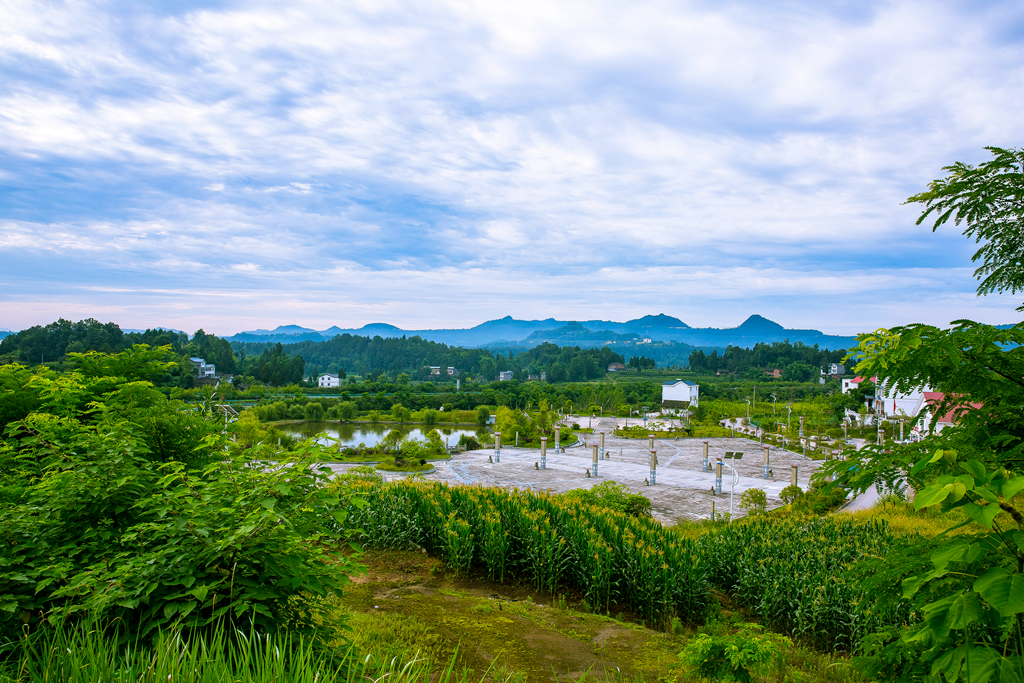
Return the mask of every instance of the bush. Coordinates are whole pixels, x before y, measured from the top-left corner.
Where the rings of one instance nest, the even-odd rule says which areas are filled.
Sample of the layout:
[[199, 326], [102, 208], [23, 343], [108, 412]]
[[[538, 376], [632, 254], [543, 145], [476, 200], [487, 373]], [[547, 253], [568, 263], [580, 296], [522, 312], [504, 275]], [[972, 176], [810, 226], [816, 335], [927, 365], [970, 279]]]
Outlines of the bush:
[[765, 632], [756, 623], [741, 624], [738, 632], [734, 634], [713, 636], [706, 633], [699, 633], [685, 648], [679, 657], [680, 661], [694, 668], [701, 677], [715, 681], [737, 681], [741, 683], [753, 683], [752, 673], [765, 677], [774, 664], [781, 662], [784, 648], [790, 644], [789, 638]]
[[305, 405], [304, 412], [304, 419], [308, 421], [323, 421], [325, 414], [324, 406], [319, 402], [315, 401], [311, 401]]
[[485, 406], [481, 406], [477, 408], [476, 415], [476, 422], [481, 425], [486, 425], [490, 418], [491, 414], [489, 409]]
[[438, 421], [439, 414], [437, 410], [427, 409], [422, 412], [422, 419], [425, 424], [430, 425], [436, 424]]
[[478, 450], [482, 447], [478, 440], [474, 436], [463, 434], [461, 434], [457, 445], [464, 450]]
[[608, 480], [600, 483], [590, 489], [573, 489], [562, 495], [565, 500], [583, 503], [627, 514], [634, 517], [650, 517], [652, 508], [650, 500], [639, 494], [631, 494], [626, 486], [617, 484], [614, 480]]
[[[329, 547], [319, 541], [327, 519], [344, 519], [350, 503], [324, 485], [330, 475], [317, 464], [327, 459], [319, 446], [307, 447], [302, 454], [275, 453], [276, 446], [262, 446], [231, 453], [226, 438], [215, 432], [202, 442], [205, 466], [198, 470], [180, 461], [153, 463], [148, 435], [138, 427], [132, 404], [113, 405], [122, 390], [139, 396], [144, 384], [104, 378], [115, 390], [90, 403], [100, 417], [91, 425], [78, 413], [73, 421], [35, 412], [11, 430], [11, 442], [20, 442], [21, 455], [44, 466], [41, 475], [25, 481], [26, 489], [18, 503], [0, 508], [0, 538], [9, 539], [0, 567], [0, 636], [20, 633], [23, 618], [31, 625], [42, 618], [74, 621], [87, 614], [103, 623], [118, 621], [135, 637], [145, 637], [173, 624], [192, 631], [222, 619], [265, 632], [283, 624], [294, 629], [313, 629], [309, 603], [339, 594], [355, 564], [340, 555], [325, 563]], [[171, 416], [178, 408], [168, 401], [162, 409]], [[288, 466], [265, 468], [268, 458]], [[223, 424], [211, 413], [210, 425]]]
[[762, 514], [766, 511], [767, 505], [767, 496], [764, 490], [757, 488], [752, 488], [743, 492], [740, 501], [740, 507], [745, 508], [750, 515]]
[[337, 408], [337, 414], [338, 418], [347, 421], [355, 419], [358, 413], [356, 404], [350, 401], [346, 401], [341, 403]]
[[796, 485], [791, 484], [785, 488], [780, 493], [780, 499], [787, 505], [792, 503], [802, 496], [804, 495], [803, 489]]

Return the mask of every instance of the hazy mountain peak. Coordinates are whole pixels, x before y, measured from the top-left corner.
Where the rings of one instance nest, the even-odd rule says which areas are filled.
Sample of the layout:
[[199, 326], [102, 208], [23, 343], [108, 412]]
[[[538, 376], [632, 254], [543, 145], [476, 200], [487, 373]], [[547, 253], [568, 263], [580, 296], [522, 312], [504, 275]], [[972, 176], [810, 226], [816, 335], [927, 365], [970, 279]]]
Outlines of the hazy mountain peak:
[[638, 319], [627, 321], [626, 325], [636, 326], [642, 328], [671, 328], [690, 329], [690, 326], [679, 319], [665, 314], [660, 314], [656, 315], [646, 315]]
[[772, 332], [780, 332], [786, 330], [782, 325], [767, 319], [759, 315], [755, 314], [748, 317], [737, 329], [741, 329], [745, 331]]

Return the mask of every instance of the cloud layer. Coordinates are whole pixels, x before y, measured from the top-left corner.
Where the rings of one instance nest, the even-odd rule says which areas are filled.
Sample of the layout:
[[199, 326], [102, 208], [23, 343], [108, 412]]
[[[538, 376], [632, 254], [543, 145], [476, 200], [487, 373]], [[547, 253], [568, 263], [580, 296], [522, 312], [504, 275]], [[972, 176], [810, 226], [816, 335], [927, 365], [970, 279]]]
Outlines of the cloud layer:
[[1019, 3], [894, 2], [880, 3], [403, 3], [7, 3], [0, 12], [0, 326], [14, 329], [63, 317], [95, 316], [135, 327], [157, 324], [222, 332], [293, 322], [320, 328], [383, 321], [411, 327], [454, 327], [498, 316], [623, 319], [664, 311], [695, 325], [734, 325], [755, 311], [789, 325], [845, 333], [913, 320], [941, 323], [963, 316], [999, 322], [1014, 320], [1012, 297], [974, 298], [969, 243], [951, 228], [934, 235], [914, 223], [917, 209], [900, 204], [954, 161], [981, 162], [985, 145], [1018, 146], [1024, 126], [1024, 10]]

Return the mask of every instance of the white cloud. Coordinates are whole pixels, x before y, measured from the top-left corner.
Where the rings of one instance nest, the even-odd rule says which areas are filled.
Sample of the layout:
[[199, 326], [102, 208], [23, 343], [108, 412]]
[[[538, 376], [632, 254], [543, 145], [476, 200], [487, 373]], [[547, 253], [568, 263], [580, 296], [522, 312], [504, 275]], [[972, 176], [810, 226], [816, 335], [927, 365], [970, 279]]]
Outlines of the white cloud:
[[[948, 278], [948, 265], [967, 266], [968, 245], [913, 225], [917, 210], [899, 204], [954, 160], [980, 161], [984, 144], [1012, 145], [1024, 135], [1024, 40], [1003, 33], [1024, 11], [1011, 1], [979, 9], [908, 0], [859, 6], [854, 17], [815, 4], [587, 3], [255, 3], [159, 15], [87, 4], [7, 3], [0, 12], [0, 153], [15, 161], [0, 178], [29, 198], [1, 204], [0, 260], [11, 265], [4, 301], [38, 301], [46, 279], [74, 290], [112, 277], [148, 301], [150, 287], [204, 294], [189, 298], [217, 320], [245, 319], [232, 307], [257, 300], [268, 315], [307, 305], [311, 284], [342, 288], [347, 301], [336, 315], [397, 314], [400, 325], [429, 314], [439, 326], [538, 307], [557, 317], [615, 317], [572, 310], [683, 310], [696, 320], [756, 306], [819, 321], [816, 326], [873, 325], [906, 307], [944, 317], [943, 306], [989, 314], [969, 275]], [[474, 298], [453, 293], [450, 282], [476, 289]], [[840, 296], [841, 306], [815, 303]], [[141, 302], [130, 315], [148, 316]]]

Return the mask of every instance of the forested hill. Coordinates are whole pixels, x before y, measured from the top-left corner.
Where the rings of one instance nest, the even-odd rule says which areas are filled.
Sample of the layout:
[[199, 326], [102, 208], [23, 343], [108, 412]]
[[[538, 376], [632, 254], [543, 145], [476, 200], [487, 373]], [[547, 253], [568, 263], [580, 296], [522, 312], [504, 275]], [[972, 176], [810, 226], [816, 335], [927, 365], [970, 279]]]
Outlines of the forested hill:
[[720, 353], [716, 350], [709, 353], [697, 348], [690, 354], [688, 366], [691, 371], [702, 374], [714, 374], [720, 371], [736, 375], [747, 375], [751, 379], [760, 378], [766, 370], [778, 369], [782, 371], [784, 380], [806, 381], [819, 373], [820, 369], [832, 363], [841, 363], [847, 351], [822, 349], [815, 345], [808, 345], [798, 342], [794, 344], [786, 341], [767, 344], [761, 343], [748, 348], [730, 346]]
[[307, 375], [328, 372], [336, 374], [355, 373], [364, 376], [385, 374], [393, 377], [404, 372], [411, 378], [421, 380], [430, 378], [430, 366], [441, 367], [442, 379], [448, 379], [447, 367], [455, 368], [463, 378], [481, 376], [490, 381], [495, 380], [500, 371], [513, 371], [515, 379], [525, 379], [530, 375], [546, 373], [549, 381], [578, 381], [600, 377], [610, 363], [625, 362], [622, 356], [606, 348], [590, 349], [542, 344], [526, 351], [505, 353], [486, 349], [471, 349], [425, 340], [417, 336], [394, 338], [371, 337], [343, 334], [323, 342], [307, 341], [287, 345], [233, 342], [232, 347], [240, 354], [243, 367], [248, 367], [251, 359], [279, 346], [290, 357], [300, 356], [305, 360]]
[[137, 344], [147, 344], [152, 347], [170, 346], [173, 352], [181, 356], [197, 356], [216, 366], [218, 371], [231, 374], [237, 371], [236, 357], [227, 341], [199, 330], [190, 338], [186, 333], [157, 328], [130, 332], [123, 331], [116, 323], [102, 323], [94, 319], [87, 319], [76, 322], [61, 319], [44, 326], [35, 326], [6, 336], [0, 342], [0, 363], [9, 362], [36, 363], [58, 361], [70, 353], [93, 351], [108, 353], [118, 353]]

